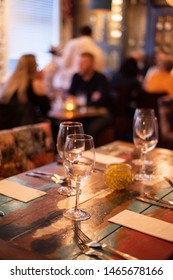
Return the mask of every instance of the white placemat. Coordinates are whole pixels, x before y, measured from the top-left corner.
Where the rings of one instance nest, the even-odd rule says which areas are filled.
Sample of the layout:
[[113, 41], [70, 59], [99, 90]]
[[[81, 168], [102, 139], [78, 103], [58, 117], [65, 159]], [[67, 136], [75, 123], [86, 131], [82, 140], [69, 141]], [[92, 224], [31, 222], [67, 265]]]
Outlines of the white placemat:
[[113, 217], [109, 219], [110, 222], [122, 225], [129, 228], [148, 234], [165, 240], [173, 242], [173, 224], [164, 221], [151, 217], [131, 211], [127, 210], [124, 210], [118, 214]]
[[[125, 160], [121, 158], [108, 155], [103, 154], [96, 152], [95, 155], [95, 162], [104, 164], [109, 165], [107, 164], [119, 163], [123, 163]], [[86, 157], [90, 158], [91, 157], [89, 152], [85, 152]]]
[[45, 192], [25, 186], [15, 182], [10, 181], [6, 179], [0, 181], [0, 194], [2, 194], [15, 199], [19, 200], [23, 202], [27, 202], [42, 196], [46, 194], [46, 192]]

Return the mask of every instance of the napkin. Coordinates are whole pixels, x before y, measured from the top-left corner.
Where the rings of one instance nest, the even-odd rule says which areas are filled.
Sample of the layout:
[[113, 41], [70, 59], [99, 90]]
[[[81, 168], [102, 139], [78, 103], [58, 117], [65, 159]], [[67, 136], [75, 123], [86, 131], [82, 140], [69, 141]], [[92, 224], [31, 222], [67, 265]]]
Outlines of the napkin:
[[173, 224], [151, 217], [131, 211], [127, 210], [124, 210], [118, 214], [108, 220], [111, 222], [122, 225], [135, 230], [163, 239], [169, 241], [173, 242]]
[[[95, 155], [95, 161], [98, 163], [106, 164], [121, 163], [125, 161], [125, 160], [121, 158], [108, 155], [103, 154], [96, 152]], [[89, 158], [90, 158], [90, 154], [86, 152], [85, 151], [85, 155]]]
[[6, 179], [0, 181], [0, 194], [2, 194], [15, 199], [19, 200], [23, 202], [27, 202], [42, 196], [46, 194], [45, 192], [39, 190], [24, 186], [18, 183], [10, 181]]

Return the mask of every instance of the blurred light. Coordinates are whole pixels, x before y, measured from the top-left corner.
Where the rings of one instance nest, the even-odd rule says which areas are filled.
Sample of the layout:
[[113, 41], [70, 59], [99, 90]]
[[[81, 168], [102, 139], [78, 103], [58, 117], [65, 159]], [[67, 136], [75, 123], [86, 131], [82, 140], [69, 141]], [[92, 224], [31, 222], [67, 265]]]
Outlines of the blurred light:
[[112, 16], [112, 20], [115, 21], [122, 21], [122, 15], [120, 14], [115, 14], [113, 15]]
[[113, 4], [118, 5], [123, 4], [123, 0], [113, 0], [113, 2], [112, 0]]
[[76, 109], [76, 106], [75, 101], [73, 97], [71, 97], [67, 98], [67, 100], [65, 102], [65, 109], [68, 111], [72, 111]]
[[118, 30], [115, 30], [111, 31], [111, 37], [116, 38], [120, 38], [122, 36], [122, 32]]

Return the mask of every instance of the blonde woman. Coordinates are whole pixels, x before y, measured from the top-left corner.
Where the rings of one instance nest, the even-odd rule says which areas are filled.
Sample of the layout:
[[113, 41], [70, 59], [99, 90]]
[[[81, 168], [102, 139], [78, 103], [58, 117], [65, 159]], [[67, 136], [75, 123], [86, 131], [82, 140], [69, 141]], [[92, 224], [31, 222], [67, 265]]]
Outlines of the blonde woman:
[[[50, 108], [49, 100], [46, 95], [46, 91], [43, 80], [39, 75], [37, 71], [37, 65], [35, 56], [31, 54], [27, 54], [21, 56], [18, 62], [14, 71], [7, 81], [2, 89], [0, 97], [1, 109], [1, 115], [4, 119], [6, 114], [10, 114], [11, 117], [10, 120], [3, 120], [3, 128], [7, 128], [36, 122], [39, 117], [45, 115]], [[10, 117], [8, 116], [6, 119]]]

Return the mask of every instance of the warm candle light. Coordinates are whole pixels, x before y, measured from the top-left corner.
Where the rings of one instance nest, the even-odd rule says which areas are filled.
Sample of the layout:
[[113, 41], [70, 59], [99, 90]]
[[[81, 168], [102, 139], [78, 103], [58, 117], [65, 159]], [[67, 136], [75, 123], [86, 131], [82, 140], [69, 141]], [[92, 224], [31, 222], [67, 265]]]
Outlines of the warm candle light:
[[71, 111], [75, 110], [76, 106], [74, 98], [71, 97], [67, 99], [65, 103], [65, 108], [67, 111]]

